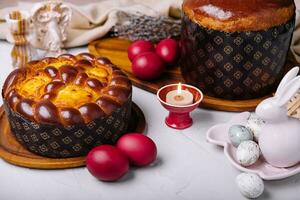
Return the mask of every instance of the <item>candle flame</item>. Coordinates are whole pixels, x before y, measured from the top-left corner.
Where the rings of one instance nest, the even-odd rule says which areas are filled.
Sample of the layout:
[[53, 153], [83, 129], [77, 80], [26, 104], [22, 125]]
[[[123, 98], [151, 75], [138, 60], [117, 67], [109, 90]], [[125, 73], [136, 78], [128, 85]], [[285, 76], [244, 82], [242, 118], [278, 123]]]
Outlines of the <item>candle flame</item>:
[[180, 94], [182, 93], [182, 86], [180, 82], [179, 82], [177, 90], [177, 93]]

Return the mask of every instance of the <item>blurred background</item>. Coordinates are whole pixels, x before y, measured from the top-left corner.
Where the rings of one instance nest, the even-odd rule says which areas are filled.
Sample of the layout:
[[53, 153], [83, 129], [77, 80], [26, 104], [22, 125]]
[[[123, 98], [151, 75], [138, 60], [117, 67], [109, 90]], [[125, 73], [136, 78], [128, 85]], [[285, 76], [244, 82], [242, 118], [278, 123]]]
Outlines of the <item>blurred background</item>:
[[[70, 2], [76, 4], [86, 4], [92, 2], [98, 2], [103, 0], [67, 0], [64, 2]], [[17, 0], [12, 0], [8, 1], [4, 0], [0, 0], [0, 8], [2, 8], [8, 6], [14, 5], [14, 4], [19, 1]], [[23, 0], [25, 3], [25, 1], [28, 2], [37, 2], [42, 0]], [[300, 7], [300, 0], [295, 0], [296, 5], [299, 7]], [[159, 0], [157, 1], [162, 1], [160, 0]], [[119, 0], [121, 1], [123, 0]]]
[[[96, 2], [102, 1], [104, 0], [65, 0], [65, 2], [68, 2], [76, 4], [84, 4]], [[20, 1], [17, 0], [10, 0], [8, 1], [4, 0], [0, 0], [0, 8], [1, 8], [14, 5], [18, 2]], [[21, 0], [24, 2], [39, 2], [43, 0], [41, 0]]]
[[[94, 2], [104, 1], [102, 0], [65, 0], [65, 2], [68, 2], [76, 4], [84, 4]], [[2, 8], [6, 6], [10, 6], [15, 4], [15, 3], [19, 1], [17, 0], [0, 0], [0, 7]], [[37, 2], [40, 0], [23, 0], [21, 1], [30, 2]], [[295, 0], [296, 5], [299, 6], [300, 6], [300, 0]], [[162, 0], [157, 0], [158, 2]], [[120, 0], [123, 1], [127, 1], [125, 0]], [[109, 0], [111, 1], [113, 0]]]

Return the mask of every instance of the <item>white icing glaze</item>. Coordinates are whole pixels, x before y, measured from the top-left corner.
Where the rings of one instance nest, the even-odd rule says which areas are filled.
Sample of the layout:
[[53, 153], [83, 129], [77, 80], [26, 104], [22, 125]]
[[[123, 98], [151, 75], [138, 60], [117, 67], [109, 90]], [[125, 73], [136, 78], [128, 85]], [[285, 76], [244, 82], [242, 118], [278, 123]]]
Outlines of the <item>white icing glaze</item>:
[[228, 19], [233, 16], [232, 12], [228, 11], [224, 11], [224, 10], [218, 7], [211, 4], [207, 4], [209, 5], [205, 5], [198, 8], [200, 11], [204, 12], [209, 15], [221, 20], [225, 20]]

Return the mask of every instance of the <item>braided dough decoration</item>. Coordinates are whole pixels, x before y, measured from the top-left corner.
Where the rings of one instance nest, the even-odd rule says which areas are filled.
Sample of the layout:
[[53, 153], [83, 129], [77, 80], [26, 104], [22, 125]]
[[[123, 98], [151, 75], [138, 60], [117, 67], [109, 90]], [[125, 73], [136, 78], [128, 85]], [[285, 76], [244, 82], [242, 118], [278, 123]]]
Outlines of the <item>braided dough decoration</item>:
[[14, 70], [7, 78], [4, 84], [2, 94], [4, 98], [12, 109], [16, 111], [27, 119], [40, 123], [47, 124], [61, 124], [65, 126], [80, 123], [88, 123], [92, 120], [110, 115], [115, 110], [131, 99], [132, 87], [131, 83], [127, 76], [120, 70], [115, 67], [107, 58], [96, 58], [92, 55], [87, 53], [82, 53], [75, 56], [68, 54], [64, 54], [56, 58], [48, 57], [41, 60], [28, 63], [26, 67]]

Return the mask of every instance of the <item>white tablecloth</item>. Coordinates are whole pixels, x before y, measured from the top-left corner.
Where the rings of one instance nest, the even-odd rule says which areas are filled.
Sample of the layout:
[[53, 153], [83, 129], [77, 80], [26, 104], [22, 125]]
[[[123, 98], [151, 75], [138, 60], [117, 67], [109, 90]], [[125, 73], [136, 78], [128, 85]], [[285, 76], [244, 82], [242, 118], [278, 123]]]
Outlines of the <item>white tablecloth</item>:
[[[90, 175], [86, 168], [81, 168], [62, 170], [34, 170], [11, 165], [0, 159], [0, 200], [104, 200], [195, 200], [201, 199], [205, 200], [224, 199], [245, 199], [239, 192], [235, 183], [235, 178], [240, 172], [233, 168], [223, 154], [223, 149], [206, 142], [205, 134], [209, 127], [215, 124], [227, 121], [234, 113], [221, 112], [198, 109], [192, 113], [194, 124], [191, 128], [181, 131], [170, 129], [164, 123], [164, 117], [168, 114], [158, 102], [155, 95], [134, 87], [133, 92], [133, 101], [140, 106], [144, 112], [148, 125], [147, 134], [156, 142], [158, 149], [158, 160], [154, 166], [143, 168], [132, 168], [129, 174], [119, 181], [112, 183], [100, 182]], [[300, 174], [284, 180], [265, 182], [265, 192], [261, 199], [295, 200], [300, 199]], [[5, 78], [11, 70], [10, 50], [12, 46], [0, 40], [0, 54], [1, 62], [0, 85], [2, 86]], [[86, 47], [69, 50], [72, 54], [87, 51]]]

